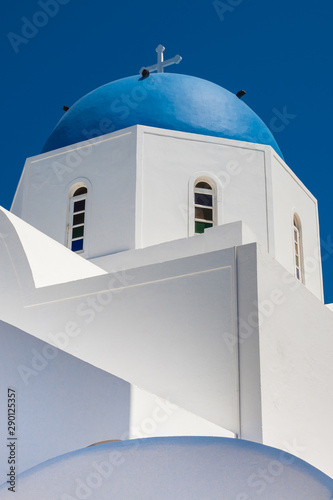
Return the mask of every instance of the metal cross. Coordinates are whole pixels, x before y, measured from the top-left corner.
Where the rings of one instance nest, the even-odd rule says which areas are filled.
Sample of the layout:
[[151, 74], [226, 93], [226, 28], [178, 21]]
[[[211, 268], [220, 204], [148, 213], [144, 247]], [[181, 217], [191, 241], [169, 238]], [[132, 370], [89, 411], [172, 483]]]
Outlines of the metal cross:
[[174, 64], [179, 64], [179, 63], [182, 59], [182, 57], [178, 55], [174, 56], [174, 57], [164, 61], [164, 57], [163, 53], [165, 49], [165, 47], [160, 44], [159, 44], [157, 48], [155, 49], [157, 53], [157, 64], [147, 67], [142, 67], [140, 70], [140, 75], [144, 69], [148, 70], [149, 72], [156, 71], [158, 72], [156, 73], [163, 73], [164, 71], [164, 67]]

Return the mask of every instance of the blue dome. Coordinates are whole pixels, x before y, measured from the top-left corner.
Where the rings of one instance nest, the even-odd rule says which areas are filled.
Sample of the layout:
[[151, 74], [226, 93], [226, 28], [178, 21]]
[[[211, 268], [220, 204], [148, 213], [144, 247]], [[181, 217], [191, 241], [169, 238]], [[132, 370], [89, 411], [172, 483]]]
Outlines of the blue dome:
[[271, 145], [282, 158], [282, 154], [272, 134], [260, 118], [243, 102], [232, 93], [217, 85], [199, 78], [179, 74], [162, 73], [150, 75], [144, 79], [139, 76], [134, 76], [115, 81], [98, 88], [77, 101], [60, 120], [45, 144], [42, 153], [136, 125], [142, 125], [250, 142]]

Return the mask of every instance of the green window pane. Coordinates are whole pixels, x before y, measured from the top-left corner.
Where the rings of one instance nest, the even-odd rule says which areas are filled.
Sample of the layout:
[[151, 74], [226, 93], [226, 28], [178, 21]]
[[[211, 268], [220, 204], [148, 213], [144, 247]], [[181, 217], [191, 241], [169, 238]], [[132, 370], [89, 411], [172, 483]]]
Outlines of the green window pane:
[[212, 227], [213, 225], [212, 223], [208, 223], [195, 221], [195, 233], [198, 234], [202, 234], [206, 228]]
[[296, 256], [296, 265], [298, 269], [299, 267], [299, 258], [300, 257]]
[[204, 232], [204, 223], [200, 222], [195, 222], [195, 232], [196, 234], [200, 234]]
[[82, 237], [84, 233], [84, 225], [73, 228], [72, 233], [72, 239]]

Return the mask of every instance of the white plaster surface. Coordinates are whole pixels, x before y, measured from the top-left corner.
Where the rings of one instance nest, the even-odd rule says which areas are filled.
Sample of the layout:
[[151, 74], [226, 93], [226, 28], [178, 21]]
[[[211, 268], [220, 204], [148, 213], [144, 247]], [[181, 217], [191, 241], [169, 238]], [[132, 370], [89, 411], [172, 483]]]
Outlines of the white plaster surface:
[[9, 219], [18, 235], [29, 263], [36, 288], [73, 281], [95, 276], [106, 274], [104, 270], [81, 257], [28, 224], [13, 214], [2, 208], [0, 208], [4, 215]]
[[[2, 261], [0, 286], [1, 298], [0, 311], [3, 318], [31, 334], [144, 390], [172, 403], [205, 420], [246, 438], [286, 448], [297, 438], [306, 444], [297, 452], [301, 457], [331, 474], [331, 459], [332, 437], [330, 423], [333, 419], [329, 393], [332, 382], [331, 351], [332, 312], [262, 249], [257, 258], [257, 244], [252, 244], [192, 256], [183, 242], [184, 258], [180, 257], [182, 243], [177, 249], [174, 260], [152, 264], [69, 283], [38, 289], [34, 287], [28, 264], [16, 233], [12, 231], [2, 242], [0, 253]], [[277, 305], [289, 288], [298, 287], [293, 296], [258, 328], [258, 308], [263, 300], [275, 300]], [[292, 355], [281, 366], [281, 373], [296, 374], [283, 380], [279, 370], [271, 370], [279, 362], [279, 352], [287, 352], [293, 347]], [[280, 412], [276, 411], [271, 384], [284, 393], [286, 400]], [[313, 382], [303, 384], [307, 365]], [[4, 217], [2, 234], [8, 230], [8, 219]], [[201, 237], [190, 238], [195, 246]], [[297, 397], [302, 403], [295, 407]]]
[[184, 238], [140, 249], [126, 251], [112, 254], [90, 260], [101, 268], [111, 272], [127, 270], [137, 267], [170, 261], [178, 258], [182, 258], [194, 255], [198, 255], [245, 244], [255, 242], [256, 238], [250, 229], [242, 221], [217, 226], [207, 229], [203, 234], [194, 236], [189, 238]]
[[141, 248], [166, 241], [182, 238], [194, 233], [189, 227], [193, 202], [189, 194], [195, 188], [189, 186], [190, 179], [212, 175], [221, 189], [220, 211], [218, 222], [220, 224], [242, 220], [255, 233], [257, 241], [267, 247], [264, 149], [258, 150], [251, 145], [234, 141], [226, 141], [193, 134], [184, 134], [143, 127], [139, 136], [138, 147], [142, 149], [143, 190], [142, 199]]
[[332, 477], [333, 473], [332, 451], [333, 447], [333, 435], [332, 431], [333, 411], [332, 397], [333, 391], [333, 313], [317, 299], [297, 280], [292, 276], [287, 274], [282, 267], [263, 251], [258, 249], [258, 299], [260, 315], [259, 339], [260, 349], [260, 378], [262, 406], [263, 443], [289, 451], [299, 456]]
[[12, 207], [14, 213], [61, 243], [66, 244], [66, 230], [68, 222], [68, 194], [71, 186], [77, 182], [86, 182], [88, 189], [86, 235], [84, 257], [91, 259], [100, 258], [105, 262], [106, 256], [120, 252], [147, 247], [193, 236], [193, 185], [197, 177], [211, 178], [220, 194], [216, 208], [217, 225], [230, 224], [240, 221], [252, 232], [253, 238], [289, 271], [293, 273], [293, 237], [292, 218], [295, 210], [301, 218], [304, 247], [305, 284], [318, 298], [323, 299], [319, 242], [319, 230], [316, 200], [272, 149], [268, 146], [141, 126], [133, 127], [28, 159]]
[[[0, 258], [0, 317], [35, 336], [140, 388], [132, 392], [133, 409], [132, 424], [137, 423], [145, 412], [154, 411], [152, 398], [181, 407], [178, 422], [180, 432], [184, 412], [188, 412], [209, 432], [209, 426], [218, 426], [244, 438], [273, 445], [291, 451], [333, 476], [331, 451], [333, 447], [331, 394], [333, 390], [332, 355], [333, 318], [331, 309], [323, 304], [317, 201], [270, 147], [138, 126], [27, 160], [12, 211], [62, 244], [66, 242], [68, 191], [75, 182], [85, 182], [89, 187], [85, 256], [108, 273], [98, 276], [79, 270], [77, 276], [63, 272], [63, 282], [52, 272], [49, 278], [44, 277], [39, 259], [43, 249], [50, 248], [50, 256], [57, 257], [54, 244], [37, 234], [30, 246], [27, 227], [14, 221], [16, 232], [3, 211], [1, 219]], [[221, 193], [217, 214], [218, 225], [201, 236], [190, 237], [192, 220], [191, 183], [196, 176], [213, 178]], [[296, 211], [302, 222], [305, 284], [300, 284], [294, 277], [292, 219]], [[70, 266], [71, 258], [80, 259], [64, 249], [59, 263]], [[40, 253], [33, 255], [36, 241], [40, 244]], [[173, 428], [170, 420], [160, 434]], [[46, 260], [45, 269], [49, 273], [50, 261]]]
[[169, 436], [218, 436], [222, 437], [235, 438], [235, 434], [196, 415], [187, 411], [165, 399], [160, 398], [132, 385], [131, 388], [131, 407], [130, 430], [130, 437], [134, 439], [139, 438]]
[[[175, 404], [203, 418], [235, 433], [239, 430], [237, 386], [238, 382], [237, 351], [230, 353], [222, 334], [226, 330], [236, 339], [236, 300], [234, 250], [229, 249], [204, 255], [200, 255], [135, 269], [39, 289], [35, 289], [28, 264], [16, 233], [12, 231], [6, 242], [0, 246], [0, 252], [3, 263], [0, 285], [1, 297], [0, 312], [3, 319], [35, 336], [125, 380]], [[8, 219], [4, 218], [3, 225], [9, 224]]]
[[0, 429], [0, 438], [2, 445], [0, 456], [0, 483], [4, 482], [9, 471], [7, 443], [8, 434], [5, 419], [7, 413], [7, 388], [15, 389], [16, 409], [16, 474], [56, 456], [107, 439], [120, 439], [128, 436], [130, 416], [130, 387], [128, 383], [72, 356], [10, 325], [0, 322], [1, 361], [0, 366], [0, 387], [2, 396], [0, 400], [0, 413], [3, 417]]
[[239, 390], [240, 412], [241, 417], [240, 422], [240, 438], [247, 439], [258, 442], [263, 442], [262, 415], [260, 380], [260, 359], [257, 316], [258, 285], [257, 274], [257, 245], [246, 245], [237, 248], [237, 305], [238, 327], [238, 341], [236, 345], [228, 339], [228, 346], [231, 353], [238, 349], [239, 355]]
[[297, 213], [301, 222], [301, 232], [303, 244], [303, 260], [304, 282], [305, 286], [318, 298], [323, 301], [322, 271], [321, 264], [318, 214], [317, 201], [280, 157], [273, 155], [271, 168], [272, 176], [273, 209], [275, 252], [275, 259], [279, 262], [292, 274], [294, 274], [294, 257], [293, 238], [290, 237], [293, 233], [293, 214]]
[[69, 192], [72, 186], [79, 181], [85, 183], [88, 189], [85, 232], [86, 236], [84, 257], [95, 256], [135, 247], [135, 232], [136, 148], [136, 128], [132, 128], [85, 142], [33, 157], [27, 160], [23, 176], [11, 208], [12, 212], [47, 235], [66, 246], [67, 238]]
[[[2, 394], [6, 394], [8, 386], [15, 390], [16, 406], [16, 474], [20, 473], [40, 463], [53, 458], [58, 455], [107, 440], [122, 440], [130, 438], [183, 435], [201, 435], [234, 437], [234, 434], [195, 415], [161, 398], [137, 388], [114, 376], [76, 358], [8, 324], [0, 322], [1, 361], [0, 366], [0, 387]], [[0, 463], [0, 483], [4, 482], [8, 471], [7, 454], [2, 452]], [[7, 443], [7, 426], [3, 424], [0, 428], [0, 438], [3, 443]], [[6, 415], [7, 401], [5, 396], [0, 401], [0, 412]]]

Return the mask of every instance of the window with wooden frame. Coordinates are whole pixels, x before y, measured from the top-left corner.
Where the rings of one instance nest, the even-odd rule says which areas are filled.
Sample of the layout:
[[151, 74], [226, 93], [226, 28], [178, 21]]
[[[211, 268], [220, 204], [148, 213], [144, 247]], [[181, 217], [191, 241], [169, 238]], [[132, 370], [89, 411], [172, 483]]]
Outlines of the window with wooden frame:
[[194, 190], [194, 234], [200, 234], [204, 233], [205, 229], [212, 227], [215, 223], [215, 192], [213, 186], [208, 181], [204, 180], [199, 180], [195, 183]]
[[83, 185], [75, 189], [70, 199], [69, 215], [68, 236], [68, 247], [73, 251], [77, 253], [82, 253], [84, 250], [85, 226], [87, 196], [88, 192], [86, 186]]
[[293, 233], [294, 255], [294, 272], [297, 279], [303, 282], [303, 268], [302, 270], [303, 251], [301, 225], [299, 217], [294, 213], [293, 222]]

